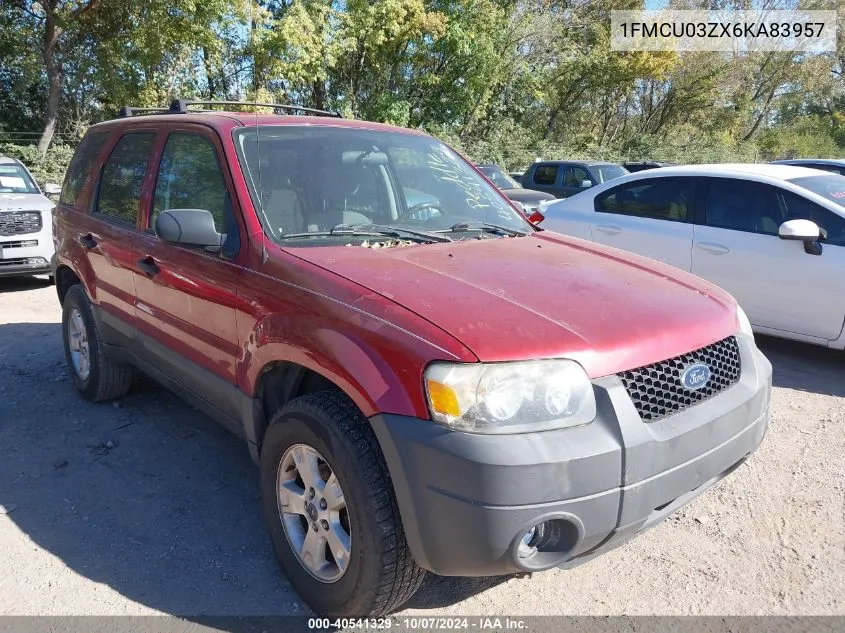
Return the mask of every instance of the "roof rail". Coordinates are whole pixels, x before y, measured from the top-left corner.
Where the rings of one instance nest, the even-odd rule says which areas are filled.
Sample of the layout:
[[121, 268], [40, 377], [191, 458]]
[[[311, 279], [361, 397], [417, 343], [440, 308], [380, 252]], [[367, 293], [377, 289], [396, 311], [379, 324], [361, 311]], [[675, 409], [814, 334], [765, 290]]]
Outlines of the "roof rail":
[[119, 118], [131, 117], [137, 114], [148, 114], [153, 113], [164, 114], [169, 112], [167, 108], [145, 107], [137, 107], [123, 106], [119, 112]]
[[[301, 106], [294, 105], [256, 102], [234, 101], [208, 101], [186, 100], [177, 99], [171, 103], [168, 113], [175, 114], [182, 114], [187, 113], [190, 106], [241, 106], [264, 107], [273, 109], [275, 114], [280, 114], [284, 111], [300, 112], [313, 115], [342, 118], [341, 114], [337, 112], [317, 109]], [[214, 112], [207, 110], [198, 110], [201, 112]]]

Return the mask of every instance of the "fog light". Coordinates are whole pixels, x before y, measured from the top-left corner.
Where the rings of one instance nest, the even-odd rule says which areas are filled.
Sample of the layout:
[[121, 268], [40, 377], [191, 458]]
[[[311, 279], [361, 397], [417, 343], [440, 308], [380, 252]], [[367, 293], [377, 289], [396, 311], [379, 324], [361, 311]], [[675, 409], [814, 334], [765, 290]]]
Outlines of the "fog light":
[[544, 524], [539, 524], [539, 525], [531, 527], [522, 538], [518, 548], [518, 557], [525, 558], [531, 556], [537, 552], [537, 544], [542, 538], [544, 531]]
[[32, 265], [46, 265], [46, 260], [42, 257], [33, 257], [31, 258], [27, 258], [26, 263]]

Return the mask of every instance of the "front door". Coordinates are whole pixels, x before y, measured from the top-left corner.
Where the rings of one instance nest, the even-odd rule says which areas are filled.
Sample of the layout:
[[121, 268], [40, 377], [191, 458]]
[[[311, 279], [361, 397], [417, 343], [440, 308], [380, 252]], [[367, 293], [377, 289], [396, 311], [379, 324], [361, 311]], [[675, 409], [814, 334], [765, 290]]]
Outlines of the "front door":
[[[227, 173], [221, 167], [222, 148], [214, 133], [201, 126], [174, 125], [169, 130], [158, 167], [154, 192], [145, 221], [141, 256], [136, 264], [137, 318], [140, 343], [146, 357], [155, 357], [161, 370], [182, 385], [232, 417], [237, 417], [236, 366], [239, 350], [235, 317], [238, 284], [242, 278], [242, 268], [236, 263], [241, 252], [239, 214]], [[216, 252], [163, 242], [154, 234], [155, 220], [165, 209], [203, 209], [212, 212], [218, 232], [227, 234], [222, 249]]]
[[837, 291], [845, 265], [845, 247], [822, 242], [822, 255], [807, 254], [802, 242], [781, 240], [778, 236], [778, 228], [783, 221], [800, 218], [818, 220], [814, 212], [817, 205], [799, 196], [771, 185], [736, 179], [707, 179], [704, 208], [704, 225], [695, 225], [692, 272], [722, 287], [733, 295], [746, 312], [752, 325], [774, 334], [781, 332], [794, 334], [821, 342], [838, 338], [845, 316], [845, 293]]

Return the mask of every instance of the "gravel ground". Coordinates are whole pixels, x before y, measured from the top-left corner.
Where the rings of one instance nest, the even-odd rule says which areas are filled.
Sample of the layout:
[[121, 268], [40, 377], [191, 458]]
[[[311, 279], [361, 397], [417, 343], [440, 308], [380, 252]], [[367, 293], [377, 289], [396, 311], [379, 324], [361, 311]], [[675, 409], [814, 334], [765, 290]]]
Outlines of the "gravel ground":
[[[41, 280], [0, 280], [0, 549], [0, 615], [108, 615], [172, 613], [190, 616], [306, 614], [306, 610], [275, 563], [260, 514], [256, 471], [243, 444], [164, 389], [144, 379], [118, 404], [93, 405], [79, 398], [67, 376], [61, 348], [60, 313], [54, 289]], [[775, 365], [771, 428], [762, 446], [740, 469], [667, 521], [627, 545], [572, 571], [552, 571], [523, 578], [451, 579], [430, 576], [402, 614], [530, 615], [549, 614], [613, 615], [676, 614], [741, 615], [776, 614], [845, 614], [845, 428], [845, 354], [764, 338], [759, 343]]]

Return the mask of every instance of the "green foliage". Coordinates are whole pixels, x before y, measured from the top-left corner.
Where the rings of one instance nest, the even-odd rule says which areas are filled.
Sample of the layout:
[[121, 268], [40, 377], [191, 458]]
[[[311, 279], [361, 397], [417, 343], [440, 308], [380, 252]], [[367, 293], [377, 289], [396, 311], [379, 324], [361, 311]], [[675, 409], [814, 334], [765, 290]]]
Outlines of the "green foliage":
[[[58, 143], [72, 144], [87, 125], [113, 116], [121, 105], [166, 105], [172, 97], [277, 101], [337, 110], [342, 114], [432, 131], [475, 159], [521, 168], [537, 158], [659, 159], [684, 162], [764, 160], [793, 155], [843, 156], [845, 147], [845, 37], [840, 37], [837, 52], [805, 56], [787, 52], [757, 54], [612, 52], [609, 46], [610, 10], [643, 7], [643, 0], [544, 0], [528, 3], [511, 0], [345, 0], [54, 0], [62, 30], [56, 53], [62, 81], [57, 133]], [[44, 60], [45, 6], [30, 0], [0, 1], [0, 142], [34, 140], [43, 127], [48, 80]], [[825, 9], [834, 4], [845, 14], [845, 0], [825, 0]]]
[[75, 145], [55, 144], [51, 146], [46, 155], [42, 158], [38, 153], [36, 146], [32, 145], [20, 145], [8, 143], [0, 143], [0, 156], [6, 156], [19, 159], [24, 163], [41, 186], [48, 182], [62, 184], [65, 172], [74, 152]]

